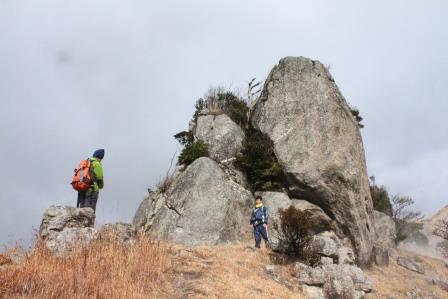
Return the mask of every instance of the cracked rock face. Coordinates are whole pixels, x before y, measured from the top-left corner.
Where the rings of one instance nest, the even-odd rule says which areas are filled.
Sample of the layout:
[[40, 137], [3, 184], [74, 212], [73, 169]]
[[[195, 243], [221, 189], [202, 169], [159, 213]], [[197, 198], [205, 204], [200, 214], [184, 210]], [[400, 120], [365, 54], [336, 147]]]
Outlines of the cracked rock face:
[[372, 250], [374, 238], [373, 215], [373, 204], [371, 198], [362, 140], [358, 125], [349, 107], [328, 71], [320, 62], [302, 57], [286, 57], [275, 66], [267, 78], [262, 94], [255, 105], [251, 117], [252, 125], [264, 133], [273, 141], [275, 153], [285, 172], [290, 196], [307, 200], [321, 207], [329, 217], [335, 220], [339, 228], [338, 232], [350, 238], [355, 248], [358, 263], [363, 265], [368, 263]]
[[176, 176], [171, 186], [165, 194], [155, 192], [142, 202], [134, 218], [133, 223], [137, 230], [142, 230], [158, 238], [171, 240], [176, 243], [192, 245], [212, 245], [218, 243], [245, 239], [251, 236], [249, 231], [248, 220], [254, 200], [252, 194], [235, 181], [227, 172], [224, 166], [206, 157], [202, 157], [196, 160], [183, 171]]

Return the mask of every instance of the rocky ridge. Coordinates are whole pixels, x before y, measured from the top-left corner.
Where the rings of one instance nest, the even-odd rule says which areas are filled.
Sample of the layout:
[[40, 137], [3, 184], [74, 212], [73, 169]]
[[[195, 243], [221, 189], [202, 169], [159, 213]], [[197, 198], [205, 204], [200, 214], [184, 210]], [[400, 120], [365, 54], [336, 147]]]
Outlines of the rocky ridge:
[[[261, 95], [250, 111], [250, 125], [264, 133], [272, 140], [275, 154], [286, 176], [283, 194], [268, 193], [265, 197], [274, 219], [279, 207], [286, 207], [292, 204], [311, 211], [315, 220], [315, 234], [324, 230], [333, 230], [340, 239], [348, 239], [356, 255], [356, 262], [361, 265], [369, 263], [373, 247], [375, 230], [373, 220], [373, 208], [370, 194], [362, 141], [357, 122], [327, 69], [320, 62], [302, 57], [288, 57], [283, 59], [273, 68], [266, 81]], [[137, 212], [133, 222], [137, 229], [181, 243], [198, 244], [239, 241], [243, 236], [250, 237], [247, 231], [247, 219], [250, 213], [252, 195], [244, 183], [244, 174], [238, 172], [233, 162], [244, 145], [245, 135], [243, 130], [225, 114], [207, 115], [207, 109], [189, 125], [195, 140], [202, 140], [209, 148], [210, 158], [200, 158], [173, 178], [170, 188], [164, 193], [156, 192], [143, 201]], [[230, 221], [231, 232], [223, 232], [223, 221]]]

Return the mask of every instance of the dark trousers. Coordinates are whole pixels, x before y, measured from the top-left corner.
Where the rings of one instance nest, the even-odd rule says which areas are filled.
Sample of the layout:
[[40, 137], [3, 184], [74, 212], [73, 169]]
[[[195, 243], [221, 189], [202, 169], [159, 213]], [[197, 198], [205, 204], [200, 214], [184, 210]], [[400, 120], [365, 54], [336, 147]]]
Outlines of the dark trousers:
[[86, 190], [88, 191], [78, 192], [78, 196], [77, 207], [80, 208], [90, 207], [91, 208], [95, 211], [96, 210], [96, 206], [99, 194], [99, 192], [97, 192], [90, 190]]
[[254, 230], [255, 246], [256, 248], [260, 248], [261, 238], [263, 238], [268, 245], [269, 243], [267, 231], [263, 224], [259, 224], [259, 225], [254, 226]]

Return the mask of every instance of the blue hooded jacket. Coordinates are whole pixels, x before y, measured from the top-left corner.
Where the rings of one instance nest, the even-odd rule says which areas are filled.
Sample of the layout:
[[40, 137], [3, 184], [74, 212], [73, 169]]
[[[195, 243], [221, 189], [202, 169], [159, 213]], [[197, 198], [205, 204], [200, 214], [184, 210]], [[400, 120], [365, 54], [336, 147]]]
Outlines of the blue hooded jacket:
[[256, 226], [260, 224], [267, 224], [268, 222], [268, 211], [266, 207], [262, 205], [261, 207], [257, 207], [253, 209], [250, 221], [250, 224]]

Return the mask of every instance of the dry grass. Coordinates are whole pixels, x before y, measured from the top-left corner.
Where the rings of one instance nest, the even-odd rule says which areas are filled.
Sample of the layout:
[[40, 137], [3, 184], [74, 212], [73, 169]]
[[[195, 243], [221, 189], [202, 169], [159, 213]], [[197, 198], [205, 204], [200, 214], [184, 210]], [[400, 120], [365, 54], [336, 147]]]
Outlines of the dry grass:
[[11, 265], [13, 262], [12, 261], [6, 254], [0, 253], [0, 266], [9, 265]]
[[[423, 293], [425, 295], [433, 294], [441, 298], [448, 298], [447, 293], [435, 285], [429, 283], [426, 276], [431, 272], [435, 277], [444, 278], [448, 277], [448, 268], [444, 267], [443, 261], [437, 259], [418, 255], [418, 258], [421, 259], [426, 268], [426, 274], [424, 275], [408, 270], [400, 266], [396, 263], [396, 253], [391, 259], [389, 267], [382, 268], [374, 266], [365, 272], [372, 281], [373, 285], [377, 292], [368, 295], [367, 298], [387, 298], [388, 296], [393, 294], [399, 296], [398, 298], [405, 298], [406, 292], [415, 288], [419, 288]], [[402, 256], [408, 256], [412, 257], [416, 254], [399, 249], [398, 254]]]
[[[290, 274], [291, 265], [280, 265], [275, 260], [279, 256], [267, 250], [255, 251], [243, 245], [219, 245], [221, 246], [195, 247], [175, 247], [174, 261], [175, 271], [177, 277], [176, 288], [183, 291], [182, 298], [283, 298], [304, 298], [299, 294], [298, 284]], [[278, 280], [263, 271], [263, 267], [270, 264], [277, 264]]]
[[64, 258], [56, 257], [50, 253], [42, 242], [38, 242], [33, 250], [23, 263], [5, 267], [0, 270], [0, 298], [153, 298], [166, 292], [169, 288], [169, 259], [167, 253], [167, 246], [158, 242], [153, 242], [146, 237], [139, 237], [134, 246], [128, 246], [115, 239], [100, 239], [93, 242], [89, 248], [77, 250], [68, 257]]

